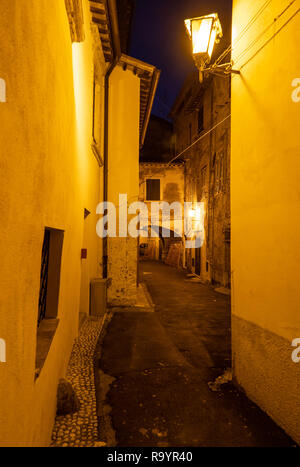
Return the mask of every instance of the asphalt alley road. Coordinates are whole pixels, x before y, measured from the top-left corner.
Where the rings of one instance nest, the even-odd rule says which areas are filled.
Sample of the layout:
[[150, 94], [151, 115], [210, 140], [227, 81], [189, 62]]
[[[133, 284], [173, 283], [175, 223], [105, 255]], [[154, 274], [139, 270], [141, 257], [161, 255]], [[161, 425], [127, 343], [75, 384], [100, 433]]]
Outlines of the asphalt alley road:
[[295, 444], [269, 418], [230, 383], [224, 385], [216, 392], [208, 386], [230, 366], [230, 298], [215, 292], [212, 288], [193, 281], [183, 272], [156, 262], [142, 262], [140, 274], [148, 288], [155, 306], [154, 312], [129, 308], [113, 309], [104, 335], [100, 343], [101, 357], [97, 363], [98, 369], [97, 378], [98, 411], [101, 440], [106, 441], [109, 446], [135, 447], [232, 446], [289, 446]]

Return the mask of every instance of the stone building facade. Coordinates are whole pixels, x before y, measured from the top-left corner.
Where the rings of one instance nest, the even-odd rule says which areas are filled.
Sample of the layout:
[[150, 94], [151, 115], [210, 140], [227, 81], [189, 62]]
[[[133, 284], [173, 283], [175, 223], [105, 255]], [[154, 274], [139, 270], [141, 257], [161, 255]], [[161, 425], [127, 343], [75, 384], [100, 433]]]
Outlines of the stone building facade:
[[203, 202], [205, 209], [205, 236], [202, 248], [191, 249], [186, 251], [185, 266], [192, 272], [198, 275], [203, 281], [228, 287], [230, 286], [230, 116], [230, 79], [213, 76], [207, 77], [201, 85], [199, 81], [198, 74], [196, 73], [188, 77], [184, 86], [174, 105], [171, 113], [174, 123], [174, 129], [176, 145], [176, 154], [185, 164], [185, 201], [194, 203]]
[[[142, 228], [149, 234], [148, 238], [140, 236], [140, 251], [141, 259], [145, 258], [158, 260], [162, 260], [175, 266], [183, 266], [184, 260], [184, 249], [183, 218], [175, 212], [171, 210], [170, 217], [170, 223], [164, 221], [163, 215], [169, 213], [163, 206], [163, 201], [171, 205], [175, 202], [181, 206], [182, 214], [184, 211], [184, 164], [176, 162], [170, 164], [163, 162], [145, 162], [140, 164], [140, 172], [139, 177], [140, 181], [139, 200], [147, 204], [149, 216], [148, 221], [143, 223]], [[159, 214], [150, 219], [151, 211], [151, 205], [156, 204], [161, 207]], [[151, 234], [150, 223], [154, 233], [152, 237]]]

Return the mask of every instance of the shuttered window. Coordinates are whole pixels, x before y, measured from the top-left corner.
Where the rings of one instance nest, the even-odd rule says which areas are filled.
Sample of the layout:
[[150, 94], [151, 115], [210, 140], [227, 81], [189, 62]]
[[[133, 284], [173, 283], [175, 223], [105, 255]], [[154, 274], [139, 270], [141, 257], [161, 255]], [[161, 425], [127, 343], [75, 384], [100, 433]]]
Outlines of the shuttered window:
[[151, 201], [160, 201], [160, 179], [147, 179], [146, 182], [146, 200]]

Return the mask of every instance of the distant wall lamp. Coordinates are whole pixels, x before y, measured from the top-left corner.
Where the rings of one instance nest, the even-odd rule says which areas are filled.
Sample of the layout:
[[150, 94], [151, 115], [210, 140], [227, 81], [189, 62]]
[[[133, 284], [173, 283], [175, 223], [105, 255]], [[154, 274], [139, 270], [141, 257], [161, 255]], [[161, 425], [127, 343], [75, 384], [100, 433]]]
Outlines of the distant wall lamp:
[[202, 218], [202, 211], [200, 207], [196, 207], [198, 208], [193, 208], [189, 209], [188, 213], [188, 217], [192, 220], [196, 221], [200, 221]]
[[220, 65], [213, 65], [209, 68], [208, 66], [211, 60], [215, 44], [220, 42], [220, 40], [223, 36], [222, 27], [217, 13], [209, 15], [185, 20], [185, 24], [189, 37], [192, 42], [194, 60], [199, 72], [200, 82], [203, 82], [203, 80], [205, 73], [210, 73], [222, 76], [226, 76], [232, 73], [240, 74], [240, 72], [232, 69], [233, 62]]
[[190, 209], [188, 213], [189, 218], [191, 219], [195, 219], [196, 217], [196, 213], [195, 209]]

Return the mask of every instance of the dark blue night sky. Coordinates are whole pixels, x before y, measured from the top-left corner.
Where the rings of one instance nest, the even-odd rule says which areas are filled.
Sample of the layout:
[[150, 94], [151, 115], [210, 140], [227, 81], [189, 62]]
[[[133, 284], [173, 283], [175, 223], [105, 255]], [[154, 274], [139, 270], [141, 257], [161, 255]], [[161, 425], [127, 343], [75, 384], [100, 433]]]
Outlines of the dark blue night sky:
[[176, 97], [188, 74], [196, 70], [191, 53], [191, 44], [185, 32], [184, 19], [216, 12], [218, 13], [223, 27], [224, 37], [221, 42], [216, 48], [215, 53], [217, 57], [230, 42], [231, 34], [231, 12], [232, 0], [137, 0], [132, 33], [130, 55], [154, 65], [162, 71], [159, 85], [153, 109], [153, 113], [161, 117], [167, 117]]

